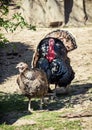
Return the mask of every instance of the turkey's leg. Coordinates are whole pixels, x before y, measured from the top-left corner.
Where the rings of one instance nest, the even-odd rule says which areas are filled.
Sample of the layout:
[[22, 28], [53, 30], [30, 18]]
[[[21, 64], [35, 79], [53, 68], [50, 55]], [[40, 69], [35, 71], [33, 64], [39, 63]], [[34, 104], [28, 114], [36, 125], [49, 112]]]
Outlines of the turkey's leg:
[[28, 107], [28, 111], [31, 112], [33, 112], [33, 109], [31, 107], [31, 99], [29, 99]]
[[42, 104], [43, 106], [43, 100], [45, 99], [41, 98], [40, 101], [40, 110], [44, 109], [43, 108]]
[[58, 100], [57, 96], [56, 95], [56, 90], [57, 84], [55, 84], [55, 88], [53, 92], [52, 100], [55, 100], [53, 99]]

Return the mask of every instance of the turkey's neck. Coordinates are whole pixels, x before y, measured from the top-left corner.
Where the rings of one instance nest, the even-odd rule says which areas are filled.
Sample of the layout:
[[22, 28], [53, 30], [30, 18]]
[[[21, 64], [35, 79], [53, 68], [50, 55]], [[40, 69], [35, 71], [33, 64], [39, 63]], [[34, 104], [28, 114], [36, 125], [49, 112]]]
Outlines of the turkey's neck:
[[24, 69], [19, 69], [20, 74], [24, 73], [26, 71], [30, 69], [28, 68], [22, 68]]

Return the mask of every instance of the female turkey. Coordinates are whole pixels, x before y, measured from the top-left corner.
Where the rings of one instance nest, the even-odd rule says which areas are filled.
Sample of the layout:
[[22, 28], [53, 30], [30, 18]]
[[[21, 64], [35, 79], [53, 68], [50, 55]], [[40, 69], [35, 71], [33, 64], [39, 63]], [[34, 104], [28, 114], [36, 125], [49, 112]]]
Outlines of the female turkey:
[[18, 68], [19, 68], [19, 72], [20, 72], [19, 76], [17, 78], [17, 82], [19, 86], [20, 90], [21, 88], [22, 94], [23, 94], [27, 97], [28, 97], [29, 100], [28, 109], [31, 113], [32, 112], [31, 105], [31, 98], [35, 98], [36, 97], [41, 98], [40, 109], [42, 109], [42, 102], [43, 98], [48, 92], [48, 84], [47, 77], [44, 71], [42, 70], [40, 70], [36, 68], [29, 69], [28, 65], [26, 63], [22, 62], [21, 62], [15, 67]]

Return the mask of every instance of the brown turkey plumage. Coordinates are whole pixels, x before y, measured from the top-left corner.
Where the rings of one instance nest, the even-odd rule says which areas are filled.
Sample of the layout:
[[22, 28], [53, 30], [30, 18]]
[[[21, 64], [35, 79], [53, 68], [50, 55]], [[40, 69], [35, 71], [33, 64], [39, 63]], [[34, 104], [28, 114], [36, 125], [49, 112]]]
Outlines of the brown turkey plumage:
[[64, 45], [66, 48], [67, 52], [69, 52], [77, 48], [76, 40], [75, 39], [73, 35], [68, 31], [64, 30], [58, 30], [60, 29], [53, 31], [49, 33], [44, 37], [46, 38], [51, 37], [56, 38], [62, 41]]
[[17, 82], [21, 91], [22, 91], [22, 95], [23, 93], [27, 98], [28, 96], [29, 102], [28, 107], [28, 111], [32, 112], [30, 111], [32, 111], [31, 106], [31, 99], [36, 97], [41, 98], [40, 109], [42, 109], [42, 101], [45, 95], [47, 94], [48, 90], [48, 83], [47, 78], [45, 72], [36, 68], [33, 68], [29, 69], [28, 65], [26, 63], [22, 62], [21, 62], [15, 67], [18, 68], [19, 68], [19, 72], [20, 72], [19, 76], [17, 78]]

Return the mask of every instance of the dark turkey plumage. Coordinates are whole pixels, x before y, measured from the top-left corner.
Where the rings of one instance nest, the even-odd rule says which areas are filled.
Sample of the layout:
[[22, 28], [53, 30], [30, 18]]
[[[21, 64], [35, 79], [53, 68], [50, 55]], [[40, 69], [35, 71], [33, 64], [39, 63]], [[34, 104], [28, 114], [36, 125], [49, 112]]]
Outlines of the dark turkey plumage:
[[71, 82], [74, 78], [75, 73], [74, 72], [70, 64], [70, 60], [67, 55], [67, 50], [62, 41], [59, 39], [51, 37], [46, 38], [42, 39], [40, 43], [38, 44], [37, 49], [34, 55], [32, 64], [34, 68], [35, 67], [39, 68], [43, 70], [44, 70], [47, 76], [49, 83], [57, 85], [60, 87], [65, 87], [71, 83]]
[[[36, 68], [29, 69], [28, 65], [25, 63], [22, 62], [20, 63], [15, 67], [20, 69], [19, 70], [20, 73], [17, 79], [17, 84], [18, 82], [19, 87], [24, 95], [28, 97], [29, 99], [29, 101], [28, 110], [31, 111], [31, 98], [35, 98], [36, 97], [41, 98], [41, 102], [42, 102], [43, 97], [47, 94], [48, 90], [48, 84], [47, 77], [44, 71], [42, 70], [40, 70]], [[40, 105], [41, 110], [42, 108], [42, 103]]]

